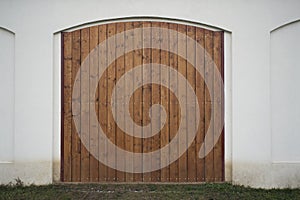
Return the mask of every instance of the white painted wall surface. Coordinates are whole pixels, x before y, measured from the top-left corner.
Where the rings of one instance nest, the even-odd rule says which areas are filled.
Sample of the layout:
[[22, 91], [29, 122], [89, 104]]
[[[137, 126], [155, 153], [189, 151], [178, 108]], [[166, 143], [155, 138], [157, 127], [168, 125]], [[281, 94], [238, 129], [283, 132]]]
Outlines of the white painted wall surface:
[[0, 28], [0, 92], [0, 97], [1, 101], [0, 106], [0, 163], [7, 163], [7, 164], [12, 162], [14, 158], [14, 97], [14, 53], [15, 49], [14, 40], [14, 33], [11, 32], [5, 29]]
[[226, 133], [225, 138], [227, 144], [225, 151], [231, 150], [231, 154], [226, 154], [226, 167], [232, 169], [232, 179], [234, 183], [266, 188], [275, 187], [300, 187], [300, 164], [283, 163], [279, 165], [273, 163], [272, 152], [272, 126], [273, 112], [271, 112], [271, 65], [270, 61], [271, 47], [271, 31], [281, 25], [300, 19], [300, 1], [294, 0], [287, 1], [257, 0], [252, 1], [190, 0], [183, 0], [121, 1], [114, 0], [98, 1], [94, 0], [88, 1], [39, 1], [35, 0], [13, 1], [6, 0], [0, 2], [0, 26], [12, 30], [15, 34], [15, 128], [14, 149], [15, 155], [13, 164], [0, 164], [0, 183], [6, 183], [18, 177], [27, 183], [45, 184], [53, 182], [53, 172], [52, 167], [56, 168], [59, 161], [58, 141], [59, 123], [59, 91], [57, 61], [57, 53], [54, 49], [58, 36], [53, 34], [64, 29], [85, 23], [114, 18], [146, 16], [163, 17], [188, 20], [221, 28], [231, 32], [231, 52], [226, 52], [228, 62], [231, 66], [231, 70], [225, 73], [230, 77], [231, 87], [225, 89], [233, 94], [225, 98], [233, 100], [226, 104], [226, 120], [233, 123], [226, 125], [231, 127], [231, 133]]

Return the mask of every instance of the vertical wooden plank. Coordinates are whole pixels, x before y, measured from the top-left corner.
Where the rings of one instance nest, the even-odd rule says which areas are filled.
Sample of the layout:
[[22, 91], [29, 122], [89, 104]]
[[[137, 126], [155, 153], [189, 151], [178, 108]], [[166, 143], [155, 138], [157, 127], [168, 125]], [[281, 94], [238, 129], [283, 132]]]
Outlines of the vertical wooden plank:
[[[133, 22], [127, 22], [125, 25], [125, 31], [126, 29], [125, 38], [125, 50], [129, 48], [129, 46], [133, 47], [133, 38], [134, 34], [133, 27]], [[126, 72], [133, 68], [133, 52], [131, 51], [126, 54], [125, 55], [125, 72]], [[129, 95], [130, 92], [133, 88], [133, 76], [131, 75], [125, 79], [125, 95]], [[128, 151], [133, 152], [133, 137], [127, 134], [125, 134], [125, 149]], [[126, 173], [126, 182], [132, 182], [133, 180], [133, 174], [131, 173]], [[124, 106], [128, 107], [130, 113], [133, 113], [133, 101], [130, 101], [129, 104]], [[127, 123], [125, 129], [126, 127], [126, 132], [128, 132], [133, 129], [132, 125], [128, 123]], [[130, 165], [130, 168], [133, 169], [133, 163], [126, 163], [126, 165]], [[134, 158], [129, 158], [130, 161]]]
[[[133, 22], [134, 30], [134, 41], [133, 41], [135, 51], [134, 52], [134, 67], [136, 67], [142, 64], [142, 32], [139, 28], [143, 27], [141, 22]], [[142, 92], [141, 88], [140, 88], [135, 91], [133, 95], [134, 107], [134, 113], [133, 117], [135, 122], [139, 125], [142, 125]], [[142, 152], [142, 139], [138, 137], [134, 137], [134, 152]], [[134, 86], [136, 85], [138, 80], [142, 80], [143, 74], [141, 67], [140, 69], [136, 69], [134, 73], [133, 82]], [[142, 169], [142, 159], [140, 159], [134, 158], [134, 163], [137, 163], [140, 169], [136, 168], [135, 171], [141, 171]], [[142, 174], [140, 173], [135, 173], [134, 176], [134, 181], [142, 181]], [[134, 131], [134, 135], [138, 135], [140, 133], [137, 133], [135, 129]]]
[[[86, 69], [81, 68], [81, 96], [80, 94], [81, 100], [81, 139], [87, 141], [89, 141], [89, 69], [84, 70]], [[84, 182], [88, 182], [90, 177], [89, 172], [90, 165], [89, 167], [89, 142], [87, 142], [86, 146], [82, 145], [81, 148], [81, 181]], [[86, 58], [87, 65], [89, 65], [89, 28], [84, 28], [86, 29], [81, 29], [81, 62], [83, 62]]]
[[[212, 31], [206, 30], [205, 31], [205, 50], [209, 54], [205, 56], [205, 79], [206, 83], [214, 84], [213, 83], [213, 65], [212, 61], [213, 55], [213, 35]], [[210, 111], [212, 110], [212, 105], [213, 94], [214, 93], [210, 94], [207, 87], [205, 90], [205, 127], [206, 135], [211, 134], [213, 134], [212, 133], [208, 131], [209, 124], [212, 123], [213, 125], [213, 122], [211, 122], [211, 115], [213, 115], [214, 114]], [[212, 151], [210, 152], [209, 152], [205, 159], [205, 177], [207, 182], [211, 182], [214, 181], [214, 152]], [[212, 137], [210, 141], [207, 142], [212, 143], [213, 143], [213, 139]], [[209, 131], [213, 131], [213, 127], [212, 129]], [[211, 56], [211, 58], [208, 57]]]
[[72, 106], [71, 101], [72, 87], [71, 81], [72, 77], [72, 33], [63, 33], [62, 38], [63, 36], [63, 78], [64, 76], [63, 83], [64, 83], [63, 88], [63, 97], [64, 101], [63, 120], [64, 120], [63, 125], [63, 159], [63, 180], [61, 181], [65, 181], [70, 182], [71, 180], [71, 137], [72, 131], [71, 127], [72, 115], [71, 110]]
[[[187, 71], [186, 60], [183, 58], [186, 58], [186, 39], [182, 40], [178, 39], [178, 52], [182, 52], [183, 56], [184, 57], [178, 57], [178, 73], [181, 73], [186, 79], [187, 75]], [[179, 159], [179, 182], [186, 182], [187, 180], [187, 152], [185, 152]], [[186, 98], [186, 84], [179, 84], [178, 82], [178, 87], [179, 93], [183, 93], [182, 98]], [[183, 122], [182, 126], [183, 128], [182, 130], [186, 132], [187, 130], [187, 117], [185, 114], [181, 113], [181, 118]], [[182, 34], [186, 35], [186, 25], [184, 25], [178, 24], [178, 31]], [[186, 141], [182, 140], [180, 141], [179, 142], [179, 148], [186, 148], [187, 144], [186, 145]], [[186, 110], [186, 105], [180, 105], [180, 106], [182, 110]], [[180, 119], [178, 119], [179, 121], [180, 123]]]
[[[158, 22], [152, 22], [152, 44], [157, 44], [154, 46], [159, 46], [160, 40], [160, 30], [159, 32], [160, 23]], [[159, 104], [160, 102], [160, 86], [156, 84], [152, 84], [152, 105], [155, 104]], [[152, 137], [152, 146], [153, 150], [156, 150], [160, 148], [160, 134], [157, 134]], [[152, 49], [152, 63], [160, 63], [160, 50], [154, 49]], [[151, 172], [151, 181], [157, 182], [160, 181], [160, 170], [156, 170], [156, 171]], [[152, 129], [159, 129], [156, 127], [160, 126], [160, 115], [158, 116], [153, 116], [152, 120], [157, 119], [154, 121], [152, 121]], [[160, 157], [156, 158], [152, 157], [152, 161], [151, 162], [153, 166], [161, 165], [160, 164]], [[152, 70], [152, 80], [156, 79], [157, 82], [160, 82], [160, 73], [154, 73]]]
[[204, 182], [205, 180], [205, 158], [201, 159], [199, 159], [199, 151], [202, 144], [204, 140], [205, 134], [205, 98], [204, 94], [205, 88], [204, 77], [200, 74], [204, 75], [204, 46], [205, 48], [204, 39], [204, 29], [200, 28], [196, 28], [196, 40], [198, 44], [196, 47], [196, 64], [197, 66], [201, 66], [201, 73], [196, 73], [196, 93], [198, 100], [200, 111], [200, 117], [199, 126], [196, 138], [196, 146], [197, 174], [197, 182]]
[[221, 119], [223, 122], [223, 129], [220, 137], [221, 139], [222, 157], [222, 181], [225, 181], [225, 84], [224, 79], [225, 81], [224, 75], [225, 71], [224, 60], [224, 53], [225, 55], [224, 48], [224, 31], [222, 31], [221, 40], [221, 74], [223, 82], [223, 87], [221, 93]]
[[[98, 49], [96, 48], [98, 44], [98, 26], [94, 26], [89, 28], [90, 37], [89, 52], [97, 50], [96, 54], [92, 54], [97, 56], [90, 56], [90, 72], [89, 76], [90, 86], [89, 96], [90, 102], [90, 113], [89, 111], [90, 119], [89, 127], [90, 133], [90, 148], [91, 152], [94, 152], [96, 157], [98, 157], [98, 123], [97, 119], [92, 119], [91, 114], [91, 113], [94, 109], [97, 113], [98, 112], [99, 100], [98, 102], [99, 96], [99, 94], [97, 90], [95, 94], [91, 89], [91, 85], [97, 85], [99, 76], [98, 73]], [[99, 177], [99, 170], [98, 161], [95, 157], [91, 155], [90, 158], [90, 181], [93, 182], [97, 182]], [[92, 97], [94, 96], [96, 101], [95, 102], [91, 102]]]
[[[170, 118], [169, 135], [170, 139], [172, 139], [177, 133], [179, 126], [178, 122], [178, 118], [180, 117], [178, 108], [178, 104], [177, 97], [174, 95], [170, 95], [170, 98], [169, 103], [170, 101], [169, 109], [170, 113], [169, 114]], [[170, 53], [169, 56], [169, 61], [170, 67], [174, 68], [177, 72], [178, 68], [177, 57], [178, 44], [177, 37], [177, 24], [171, 23], [169, 25], [170, 32], [169, 39], [169, 49], [175, 53]], [[175, 161], [175, 162], [170, 165], [170, 181], [173, 182], [177, 182], [178, 180], [178, 160]], [[178, 88], [177, 81], [177, 75], [176, 75], [171, 76], [170, 74], [169, 81], [170, 87]], [[175, 155], [173, 156], [178, 157], [178, 147], [179, 143], [177, 141], [177, 148], [174, 149], [170, 154]]]
[[[81, 117], [81, 105], [80, 90], [75, 90], [77, 91], [73, 91], [72, 97], [72, 101], [77, 103], [78, 105], [78, 110], [72, 110], [73, 114], [72, 127], [72, 181], [75, 182], [79, 182], [81, 179], [81, 142], [78, 134], [81, 128], [80, 127], [81, 123], [78, 124], [78, 131], [75, 126], [74, 120], [79, 121], [80, 121]], [[72, 88], [75, 83], [76, 74], [79, 73], [79, 76], [77, 80], [76, 80], [80, 86], [81, 80], [80, 70], [81, 60], [81, 52], [80, 48], [81, 38], [81, 34], [80, 30], [79, 30], [72, 32]]]
[[[166, 117], [167, 117], [165, 126], [162, 128], [161, 133], [161, 147], [168, 145], [169, 141], [169, 120], [170, 122], [169, 116], [170, 118], [169, 109], [169, 89], [166, 87], [161, 85], [160, 87], [161, 93], [161, 99], [160, 103], [164, 108], [166, 112]], [[168, 49], [169, 45], [169, 38], [168, 23], [161, 22], [161, 28], [165, 30], [167, 30], [160, 33], [161, 43], [161, 48], [164, 49]], [[169, 66], [169, 55], [168, 51], [164, 50], [161, 50], [161, 64], [168, 66]], [[161, 182], [165, 182], [169, 181], [169, 166], [168, 166], [161, 169]], [[166, 85], [169, 85], [169, 74], [166, 76], [161, 73], [160, 75], [161, 83], [166, 83]], [[162, 154], [161, 156], [161, 163], [169, 159], [169, 152], [168, 155], [163, 156]]]
[[[108, 114], [107, 107], [107, 70], [105, 70], [100, 78], [100, 80], [98, 84], [99, 96], [99, 112], [98, 117], [100, 124], [101, 127], [104, 133], [107, 133], [107, 118]], [[99, 71], [107, 65], [107, 41], [106, 43], [107, 35], [107, 25], [101, 25], [97, 28], [99, 28], [99, 43], [103, 42], [103, 46], [101, 45], [99, 49]], [[106, 152], [107, 148], [106, 140], [100, 139], [99, 142], [99, 155], [105, 159], [107, 162], [107, 156]], [[101, 163], [99, 163], [99, 181], [102, 182], [107, 180], [107, 166]]]
[[[223, 137], [216, 137], [219, 133], [217, 132], [219, 127], [221, 126], [223, 118], [222, 113], [223, 91], [221, 85], [217, 80], [218, 76], [218, 72], [222, 78], [222, 68], [223, 70], [222, 61], [222, 42], [223, 32], [214, 32], [213, 43], [214, 45], [213, 50], [213, 54], [214, 62], [217, 67], [217, 70], [214, 70], [214, 99], [213, 104], [214, 102], [214, 135], [215, 135], [214, 139], [214, 143], [217, 143], [214, 147], [214, 175], [215, 181], [222, 181], [223, 179]], [[217, 95], [221, 95], [221, 98], [217, 98]]]
[[[143, 65], [151, 63], [151, 57], [152, 57], [151, 53], [151, 49], [147, 49], [144, 47], [152, 45], [151, 44], [151, 30], [146, 28], [152, 27], [151, 26], [151, 22], [144, 22], [142, 27], [146, 29], [143, 30]], [[148, 84], [143, 86], [143, 100], [142, 98], [143, 104], [143, 126], [144, 126], [148, 125], [151, 121], [149, 117], [149, 113], [151, 104], [151, 84]], [[152, 148], [152, 146], [151, 139], [143, 139], [143, 153], [150, 152]], [[143, 173], [143, 182], [147, 182], [151, 181], [151, 173], [147, 172], [149, 173]], [[152, 70], [148, 68], [144, 68], [143, 71], [143, 77], [147, 77], [146, 76], [150, 77], [152, 76], [151, 71]]]
[[[115, 135], [116, 131], [116, 127], [114, 119], [112, 113], [111, 100], [111, 96], [115, 86], [116, 81], [115, 77], [116, 73], [115, 67], [115, 62], [109, 66], [108, 73], [107, 91], [108, 99], [107, 105], [108, 113], [108, 125], [107, 136], [114, 144], [116, 139]], [[107, 31], [108, 31], [107, 35], [108, 39], [110, 37], [115, 38], [107, 45], [108, 51], [108, 55], [107, 53], [108, 60], [115, 60], [115, 52], [116, 46], [115, 41], [116, 25], [117, 24], [113, 23], [112, 24], [108, 24]], [[108, 178], [106, 179], [110, 182], [111, 181], [115, 181], [116, 176], [116, 170], [112, 168], [109, 167], [107, 171]], [[108, 159], [115, 159], [113, 158], [109, 158], [108, 156]]]
[[[195, 46], [195, 27], [191, 26], [187, 26], [187, 35], [191, 40], [187, 40], [187, 57], [190, 62], [191, 63], [187, 63], [187, 79], [189, 83], [195, 92], [195, 89], [195, 54], [196, 51]], [[187, 154], [188, 160], [188, 176], [187, 181], [190, 182], [195, 182], [196, 180], [196, 148], [195, 139], [190, 146], [189, 146]], [[187, 97], [187, 101], [189, 105], [187, 109], [187, 133], [188, 133], [196, 128], [195, 125], [196, 122], [195, 117], [196, 116], [195, 109], [195, 102], [190, 102], [193, 101], [190, 97]]]
[[[116, 24], [116, 34], [121, 33], [123, 37], [118, 37], [118, 39], [116, 39], [116, 51], [118, 51], [124, 53], [124, 29], [125, 31], [124, 23], [121, 22]], [[117, 81], [122, 77], [125, 72], [125, 68], [124, 57], [121, 57], [117, 59], [116, 64], [116, 81]], [[116, 129], [116, 145], [121, 148], [124, 148], [124, 134], [122, 130], [117, 126]], [[125, 173], [117, 170], [116, 173], [116, 181], [124, 182], [125, 180]], [[117, 165], [124, 165], [125, 163], [125, 158], [120, 157], [117, 161]], [[118, 114], [117, 113], [116, 117], [118, 121], [120, 120], [124, 120], [124, 117], [123, 117]], [[118, 99], [122, 99], [124, 103], [124, 96], [121, 96], [121, 94], [116, 94]], [[125, 105], [116, 104], [116, 112], [118, 112], [118, 108]], [[125, 84], [124, 81], [120, 84]]]

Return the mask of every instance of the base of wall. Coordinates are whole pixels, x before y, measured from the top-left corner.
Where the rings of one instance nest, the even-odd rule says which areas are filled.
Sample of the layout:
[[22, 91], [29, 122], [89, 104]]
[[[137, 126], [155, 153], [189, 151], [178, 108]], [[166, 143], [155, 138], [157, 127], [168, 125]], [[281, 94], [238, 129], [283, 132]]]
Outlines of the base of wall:
[[[248, 186], [255, 188], [263, 188], [267, 189], [276, 188], [300, 188], [300, 163], [285, 163], [267, 164], [245, 163], [235, 163], [232, 167], [232, 180], [232, 184]], [[0, 169], [1, 173], [0, 180], [0, 184], [4, 184], [15, 183], [15, 179], [19, 179], [26, 185], [34, 184], [37, 185], [43, 185], [50, 184], [54, 182], [59, 182], [60, 173], [58, 169], [60, 169], [60, 162], [45, 162], [36, 162], [24, 163], [20, 162], [10, 163], [0, 163]], [[230, 176], [226, 174], [226, 182], [231, 182]], [[231, 166], [227, 163], [225, 167], [229, 169], [231, 168]], [[229, 173], [231, 170], [225, 170]]]
[[24, 185], [28, 185], [33, 184], [38, 185], [51, 184], [52, 182], [52, 162], [48, 162], [44, 161], [45, 162], [29, 162], [23, 163], [25, 162], [5, 163], [0, 163], [0, 184], [7, 184], [11, 183], [14, 184], [16, 183], [16, 179], [20, 179], [24, 184]]
[[233, 166], [233, 175], [232, 180], [233, 184], [240, 185], [249, 186], [255, 188], [262, 188], [266, 189], [279, 188], [300, 188], [300, 163], [291, 164], [287, 163], [274, 164], [270, 163], [269, 164], [245, 163], [235, 163]]

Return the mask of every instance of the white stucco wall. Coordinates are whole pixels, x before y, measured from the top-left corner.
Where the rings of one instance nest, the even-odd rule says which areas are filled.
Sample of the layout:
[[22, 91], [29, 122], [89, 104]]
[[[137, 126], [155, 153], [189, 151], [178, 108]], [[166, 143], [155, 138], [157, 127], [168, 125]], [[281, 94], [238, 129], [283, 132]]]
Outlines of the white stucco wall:
[[[56, 169], [59, 162], [59, 93], [58, 74], [59, 58], [58, 49], [59, 34], [54, 34], [64, 29], [85, 23], [108, 19], [147, 16], [188, 20], [221, 28], [226, 30], [230, 33], [229, 44], [226, 49], [226, 77], [227, 81], [226, 90], [226, 125], [227, 130], [225, 138], [226, 142], [226, 156], [227, 174], [227, 180], [232, 179], [233, 183], [249, 185], [256, 187], [300, 187], [300, 168], [299, 157], [295, 157], [292, 163], [275, 163], [272, 154], [275, 143], [271, 136], [279, 132], [273, 132], [275, 125], [285, 128], [286, 124], [277, 124], [274, 117], [278, 110], [273, 111], [274, 107], [272, 98], [286, 98], [270, 91], [276, 86], [277, 66], [278, 59], [274, 59], [270, 62], [272, 56], [276, 55], [276, 49], [271, 51], [271, 48], [280, 48], [287, 44], [275, 41], [275, 46], [271, 44], [271, 38], [277, 38], [281, 40], [284, 36], [277, 37], [274, 29], [284, 24], [300, 19], [300, 1], [295, 0], [283, 1], [276, 0], [252, 1], [183, 0], [121, 1], [112, 0], [108, 1], [40, 1], [36, 0], [12, 1], [0, 1], [0, 26], [15, 33], [14, 88], [14, 130], [10, 133], [14, 135], [14, 158], [13, 163], [0, 163], [0, 183], [7, 183], [18, 177], [27, 183], [45, 184], [53, 182], [53, 172], [52, 168]], [[286, 70], [295, 70], [289, 64]], [[291, 123], [293, 127], [296, 131], [297, 124]], [[282, 89], [290, 90], [287, 84]], [[295, 95], [299, 98], [298, 91], [294, 91]], [[295, 38], [295, 34], [286, 36]], [[293, 59], [293, 55], [286, 58]], [[285, 157], [279, 159], [284, 161]], [[300, 151], [300, 144], [297, 150]], [[233, 172], [228, 176], [229, 171]], [[297, 64], [300, 62], [292, 61]]]
[[0, 97], [1, 101], [0, 106], [0, 125], [1, 129], [0, 136], [0, 163], [9, 163], [13, 162], [14, 158], [14, 152], [13, 148], [14, 144], [14, 50], [15, 52], [14, 45], [14, 34], [8, 30], [0, 28], [0, 46], [1, 44], [0, 53], [0, 92], [1, 90]]

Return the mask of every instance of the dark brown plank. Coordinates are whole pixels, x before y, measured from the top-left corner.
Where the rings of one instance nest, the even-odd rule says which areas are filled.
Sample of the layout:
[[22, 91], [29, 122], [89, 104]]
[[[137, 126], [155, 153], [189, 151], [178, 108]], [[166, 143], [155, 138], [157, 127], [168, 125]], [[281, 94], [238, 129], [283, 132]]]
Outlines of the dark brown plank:
[[[98, 116], [99, 122], [104, 133], [107, 133], [107, 118], [108, 114], [107, 107], [107, 71], [108, 70], [104, 71], [100, 80], [98, 84], [99, 98], [99, 112]], [[107, 65], [107, 45], [105, 41], [107, 38], [107, 25], [101, 25], [98, 27], [99, 31], [99, 43], [103, 43], [99, 49], [99, 71]], [[105, 161], [107, 161], [107, 155], [105, 151], [107, 150], [107, 144], [106, 140], [100, 138], [99, 143], [99, 155], [104, 158]], [[99, 180], [100, 182], [107, 181], [107, 166], [102, 163], [99, 163]]]
[[[81, 140], [83, 140], [87, 141], [86, 146], [82, 145], [81, 148], [81, 182], [88, 182], [90, 179], [90, 173], [89, 156], [90, 158], [89, 151], [89, 126], [89, 69], [87, 69], [81, 68], [81, 96], [80, 94], [81, 102]], [[88, 66], [89, 64], [89, 28], [84, 28], [86, 29], [81, 29], [81, 61], [82, 63], [85, 59], [86, 61]]]
[[[75, 125], [74, 120], [79, 121], [80, 121], [81, 116], [80, 105], [81, 105], [80, 100], [81, 100], [80, 95], [80, 90], [74, 90], [72, 94], [72, 101], [77, 104], [78, 110], [72, 110], [73, 114], [72, 127], [72, 176], [72, 182], [77, 182], [81, 181], [81, 142], [78, 133], [79, 130], [80, 132], [80, 127], [81, 123], [78, 124], [78, 130], [76, 129]], [[77, 31], [72, 32], [72, 88], [75, 82], [76, 74], [79, 73], [79, 76], [77, 80], [76, 80], [80, 86], [81, 78], [80, 73], [81, 55], [80, 50], [81, 36], [81, 31], [79, 30], [75, 30]]]
[[72, 132], [71, 125], [72, 118], [71, 107], [72, 107], [71, 102], [72, 87], [71, 83], [72, 75], [72, 33], [63, 33], [62, 38], [63, 36], [63, 61], [64, 83], [63, 87], [64, 95], [63, 100], [64, 98], [64, 107], [63, 114], [64, 112], [63, 119], [64, 121], [63, 126], [64, 124], [63, 131], [63, 143], [64, 141], [63, 148], [64, 146], [63, 153], [63, 181], [70, 182], [71, 180], [71, 136]]
[[204, 94], [205, 88], [204, 77], [201, 76], [204, 75], [204, 67], [205, 63], [204, 56], [204, 46], [205, 48], [204, 39], [204, 29], [200, 28], [196, 28], [196, 40], [198, 44], [196, 47], [196, 65], [201, 67], [200, 68], [200, 73], [196, 73], [196, 93], [198, 100], [200, 111], [200, 117], [199, 126], [196, 138], [196, 152], [197, 178], [197, 182], [204, 182], [205, 180], [205, 158], [200, 159], [199, 156], [199, 151], [202, 144], [204, 140], [205, 132], [205, 92]]
[[[213, 66], [212, 59], [211, 59], [213, 55], [213, 32], [208, 30], [205, 30], [205, 50], [209, 54], [205, 56], [205, 79], [206, 83], [214, 84], [213, 83]], [[213, 92], [211, 95], [206, 87], [205, 92], [205, 125], [206, 135], [212, 135], [211, 131], [213, 131], [213, 127], [209, 132], [208, 128], [211, 120], [211, 115], [213, 115], [214, 114], [210, 111], [214, 108], [212, 106]], [[210, 152], [209, 152], [205, 159], [205, 177], [207, 182], [211, 182], [214, 181], [214, 152], [212, 151]], [[210, 137], [210, 140], [206, 141], [210, 144], [213, 143], [213, 138]], [[207, 144], [205, 150], [206, 151], [208, 151]]]
[[[214, 32], [213, 43], [214, 41], [213, 54], [214, 62], [217, 67], [217, 70], [214, 70], [214, 143], [216, 144], [214, 147], [214, 173], [215, 181], [219, 181], [218, 182], [223, 180], [223, 145], [224, 141], [222, 136], [218, 137], [216, 136], [219, 136], [218, 130], [222, 123], [223, 119], [222, 103], [223, 101], [223, 89], [221, 84], [217, 80], [218, 76], [217, 75], [218, 72], [222, 78], [223, 65], [222, 67], [222, 54], [223, 50], [222, 47], [222, 42], [223, 32]], [[221, 96], [221, 98], [216, 98], [217, 94]]]
[[[191, 62], [187, 64], [187, 79], [189, 83], [195, 92], [195, 68], [194, 68], [196, 59], [195, 54], [196, 51], [195, 46], [195, 27], [191, 26], [187, 26], [187, 35], [191, 40], [187, 40], [187, 57], [189, 61]], [[195, 139], [190, 146], [189, 146], [187, 154], [188, 160], [188, 176], [187, 181], [190, 182], [195, 182], [196, 180], [196, 146]], [[189, 101], [192, 101], [191, 97], [187, 97], [187, 101], [190, 105], [187, 109], [187, 133], [188, 133], [195, 129], [196, 120], [195, 119], [196, 115], [195, 110], [195, 103]]]

